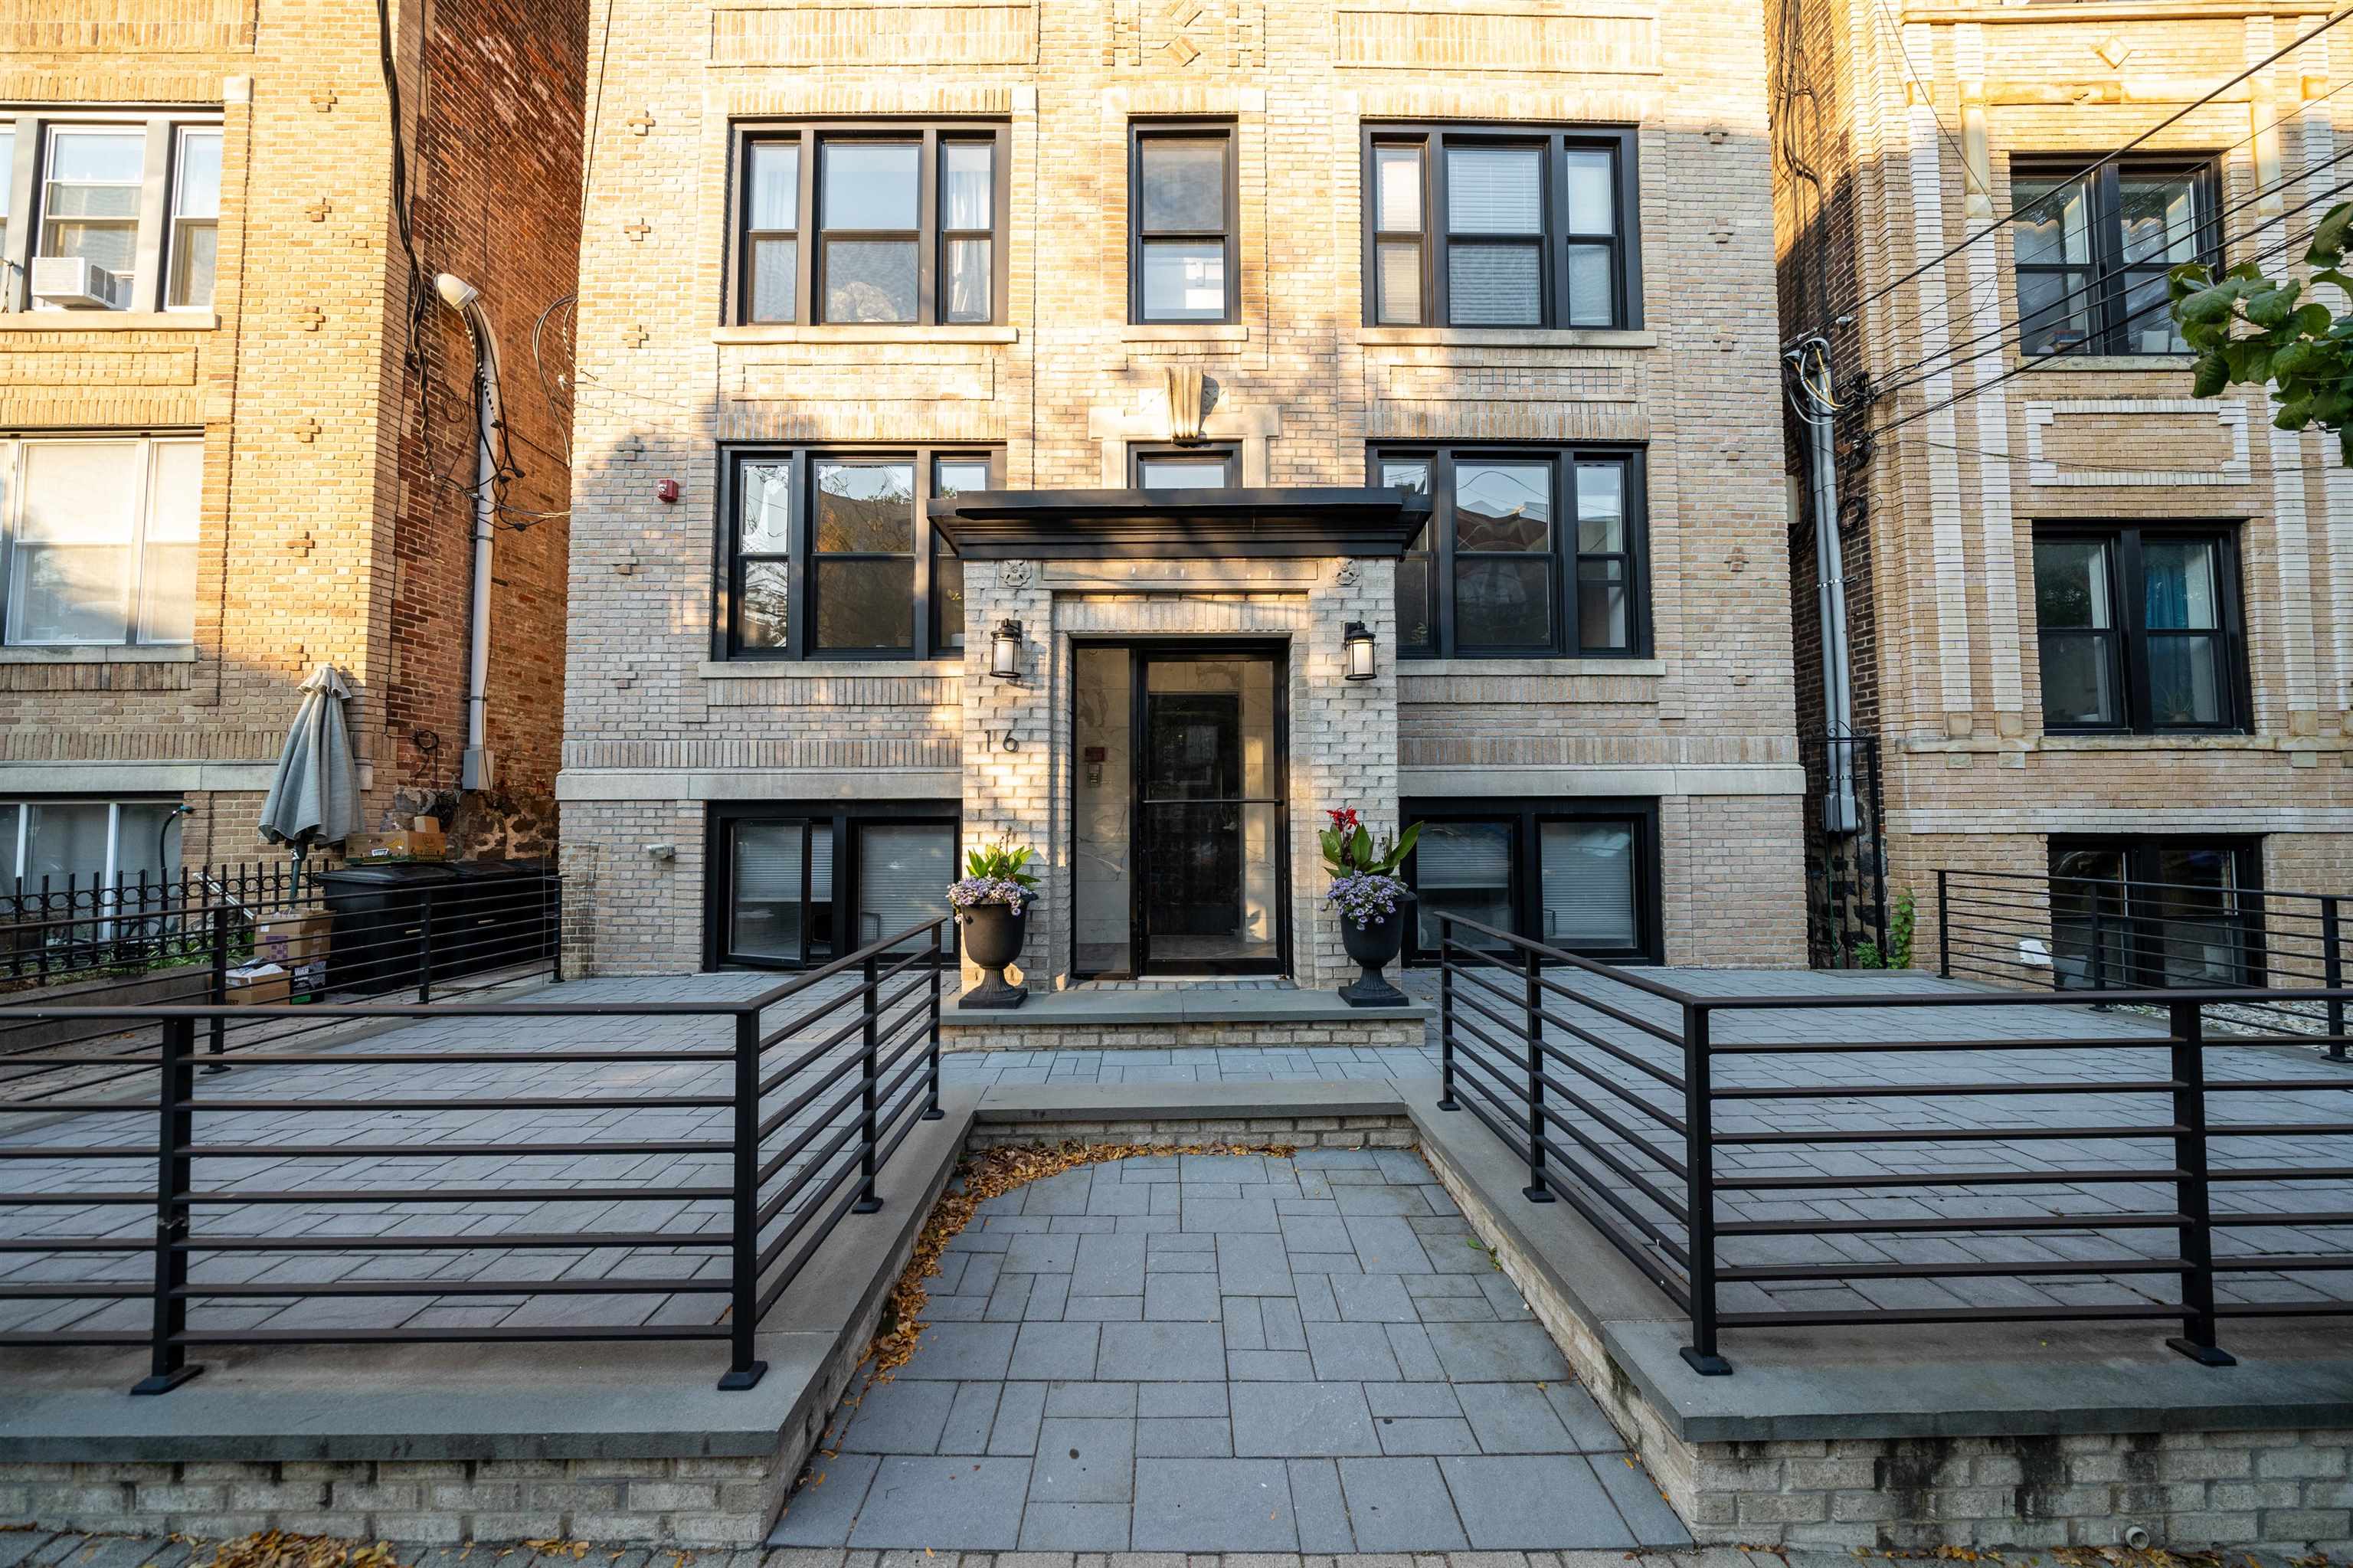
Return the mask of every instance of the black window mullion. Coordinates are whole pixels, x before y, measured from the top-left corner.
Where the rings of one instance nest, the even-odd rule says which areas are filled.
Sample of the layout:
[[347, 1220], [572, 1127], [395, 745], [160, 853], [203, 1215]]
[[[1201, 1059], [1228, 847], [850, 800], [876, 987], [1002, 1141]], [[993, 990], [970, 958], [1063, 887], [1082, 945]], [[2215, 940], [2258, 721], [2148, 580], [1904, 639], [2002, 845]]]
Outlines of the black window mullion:
[[2104, 352], [2117, 354], [2128, 352], [2129, 325], [2125, 320], [2126, 281], [2124, 277], [2120, 165], [2112, 162], [2098, 171], [2094, 187], [2093, 230], [2102, 318], [2100, 343]]
[[[1542, 248], [1550, 269], [1543, 295], [1546, 328], [1562, 328], [1571, 323], [1569, 272], [1567, 259], [1567, 233], [1569, 211], [1567, 188], [1567, 175], [1563, 135], [1548, 135], [1544, 142], [1545, 170], [1542, 184], [1546, 209], [1543, 216]], [[1577, 645], [1572, 636], [1568, 646]]]
[[[1425, 186], [1429, 194], [1429, 206], [1424, 217], [1425, 230], [1429, 237], [1430, 267], [1425, 301], [1425, 322], [1434, 327], [1444, 327], [1451, 320], [1450, 259], [1451, 226], [1447, 207], [1450, 197], [1446, 169], [1447, 137], [1441, 132], [1432, 132], [1427, 140]], [[1435, 474], [1433, 470], [1433, 497], [1435, 493]], [[1451, 643], [1451, 621], [1447, 634]]]
[[2142, 734], [2153, 731], [2153, 716], [2146, 634], [2145, 589], [2138, 529], [2120, 530], [2113, 553], [2112, 592], [2116, 593], [2116, 612], [2113, 617], [2122, 642], [2125, 727]]
[[918, 266], [915, 319], [923, 323], [935, 323], [943, 318], [936, 302], [940, 218], [938, 208], [941, 145], [936, 129], [925, 128], [918, 141], [919, 151], [916, 252]]
[[1435, 450], [1430, 456], [1432, 590], [1435, 602], [1435, 654], [1451, 658], [1455, 651], [1455, 477], [1451, 451]]
[[913, 550], [913, 603], [911, 609], [914, 618], [913, 657], [929, 660], [936, 652], [935, 611], [933, 602], [935, 553], [927, 505], [936, 487], [935, 465], [938, 460], [932, 448], [916, 449], [913, 507], [914, 511], [911, 538]]

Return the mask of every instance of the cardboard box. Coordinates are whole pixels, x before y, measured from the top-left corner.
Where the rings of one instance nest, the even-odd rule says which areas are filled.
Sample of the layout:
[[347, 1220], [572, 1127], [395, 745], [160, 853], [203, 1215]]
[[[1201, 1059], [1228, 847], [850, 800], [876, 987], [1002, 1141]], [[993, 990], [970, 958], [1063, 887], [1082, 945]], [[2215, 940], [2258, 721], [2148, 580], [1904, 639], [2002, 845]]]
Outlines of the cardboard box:
[[296, 964], [292, 970], [289, 993], [292, 1000], [313, 1001], [322, 999], [325, 991], [326, 962], [322, 959]]
[[249, 964], [227, 971], [226, 1000], [229, 1006], [248, 1006], [284, 1004], [290, 999], [290, 973], [284, 967], [275, 964]]
[[257, 923], [255, 932], [255, 960], [290, 968], [325, 959], [328, 951], [331, 916], [327, 911], [282, 909], [265, 913]]
[[380, 833], [353, 833], [345, 840], [344, 853], [347, 863], [357, 864], [416, 861], [438, 861], [447, 857], [447, 839], [438, 825], [429, 830], [414, 828]]

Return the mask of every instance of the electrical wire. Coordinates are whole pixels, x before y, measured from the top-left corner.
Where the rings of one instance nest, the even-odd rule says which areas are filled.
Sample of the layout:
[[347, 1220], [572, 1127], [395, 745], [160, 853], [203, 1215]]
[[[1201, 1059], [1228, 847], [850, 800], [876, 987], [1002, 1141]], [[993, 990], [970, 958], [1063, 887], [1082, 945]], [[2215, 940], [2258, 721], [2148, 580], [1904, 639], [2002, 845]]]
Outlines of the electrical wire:
[[[2003, 334], [2001, 341], [1970, 354], [1950, 359], [1922, 375], [1874, 388], [1874, 398], [1882, 398], [1957, 370], [1960, 366], [2022, 345], [2028, 330], [2021, 322], [2012, 322], [1999, 329]], [[2246, 230], [2239, 238], [2242, 244], [2274, 224], [2282, 223], [2320, 203], [2353, 188], [2353, 180], [2344, 181]], [[2159, 306], [2169, 306], [2169, 300], [2158, 299], [2126, 314], [2116, 323], [2119, 327]], [[2279, 253], [2272, 249], [2255, 260], [2262, 260]]]
[[[2293, 185], [2353, 158], [2353, 145], [2327, 160], [2256, 189], [2233, 205], [2221, 210], [2196, 227], [2218, 228], [2225, 219]], [[1884, 391], [1913, 383], [1900, 378], [1942, 356], [1953, 356], [1973, 344], [2019, 326], [2020, 323], [2012, 320], [1987, 329], [1946, 348], [1881, 373], [1880, 379], [1886, 384]], [[2103, 290], [2127, 269], [2120, 267], [2094, 270], [2088, 281], [2067, 291], [2042, 309], [2050, 310], [2090, 291]], [[1989, 281], [1998, 294], [2000, 281], [1998, 276]], [[2353, 79], [2348, 79], [2348, 86], [2353, 86]]]
[[[2215, 150], [2211, 155], [2216, 161], [2306, 114], [2353, 86], [2353, 76], [2316, 98], [2300, 101], [2297, 107], [2242, 137]], [[1928, 297], [1911, 313], [1883, 324], [1878, 334], [1884, 340], [1894, 340], [1915, 326], [1941, 304], [1950, 312], [1957, 308], [1948, 290]], [[1984, 281], [1971, 283], [1964, 290], [1957, 311], [1971, 313], [1985, 303], [1988, 292], [1999, 296], [2002, 281], [1998, 271], [1990, 271]], [[2315, 171], [2309, 167], [2295, 175], [2284, 177], [2269, 188], [2279, 188]], [[2011, 213], [2012, 218], [2051, 198], [2048, 193]], [[2083, 175], [2071, 175], [2061, 188]]]
[[[1869, 430], [1868, 437], [1874, 440], [1931, 414], [1950, 408], [2015, 377], [2035, 370], [2066, 367], [2066, 355], [2050, 355], [2028, 359], [2021, 364], [1963, 391]], [[2318, 226], [2299, 237], [2283, 242], [2249, 260], [2261, 262], [2301, 245], [2308, 246]], [[2118, 324], [2126, 324], [2156, 309], [2169, 308], [2169, 301], [2157, 300], [2128, 313]], [[1986, 353], [2000, 352], [1998, 347]]]
[[[2218, 100], [2221, 94], [2329, 31], [2353, 15], [2353, 5], [2334, 13], [2311, 31], [2302, 35], [2143, 132], [2121, 146], [2107, 153], [2066, 177], [2069, 182], [2084, 178], [2114, 163], [2197, 111]], [[2024, 207], [2014, 207], [2010, 211], [1990, 221], [1984, 228], [1960, 240], [1859, 301], [1856, 309], [1861, 309], [1963, 251], [1978, 239], [1995, 232], [2020, 215]]]

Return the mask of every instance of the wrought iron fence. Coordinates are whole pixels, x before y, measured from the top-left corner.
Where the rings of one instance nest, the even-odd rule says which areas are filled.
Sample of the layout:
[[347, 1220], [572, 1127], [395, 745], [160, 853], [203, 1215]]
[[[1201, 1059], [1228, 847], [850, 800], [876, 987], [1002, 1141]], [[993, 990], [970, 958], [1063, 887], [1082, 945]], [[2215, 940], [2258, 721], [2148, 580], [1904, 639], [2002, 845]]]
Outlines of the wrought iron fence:
[[[2165, 1025], [2105, 1018], [2096, 1031], [1960, 1033], [1957, 1010], [1990, 1008], [2055, 1019], [2089, 1017], [2084, 997], [2031, 990], [1710, 996], [1440, 914], [1441, 1109], [1471, 1111], [1527, 1167], [1529, 1201], [1565, 1200], [1690, 1318], [1689, 1363], [1706, 1375], [1731, 1372], [1718, 1341], [1725, 1330], [2131, 1319], [2179, 1323], [2169, 1344], [2206, 1364], [2226, 1364], [2220, 1319], [2353, 1315], [2353, 1298], [2295, 1292], [2353, 1269], [2353, 1075], [2310, 1053], [2260, 1049], [2243, 1036], [2210, 1040], [2204, 1015], [2242, 994], [2230, 990], [2117, 991], [2110, 1000], [2158, 1009]], [[2046, 1287], [2176, 1279], [2173, 1299], [2066, 1300]], [[2341, 1006], [2353, 992], [2316, 988], [2278, 993], [2278, 1000]], [[2095, 1111], [2027, 1120], [2039, 1096]], [[2286, 1281], [2218, 1300], [2217, 1279]], [[2276, 1250], [2282, 1233], [2311, 1238], [2301, 1251]], [[1988, 1122], [1986, 1106], [2021, 1107]], [[1915, 1033], [1892, 1023], [1926, 1015]]]
[[[112, 1059], [148, 1086], [141, 1097], [0, 1098], [0, 1113], [148, 1124], [153, 1138], [118, 1141], [102, 1132], [34, 1142], [0, 1121], [0, 1169], [29, 1173], [0, 1191], [0, 1253], [49, 1255], [51, 1267], [0, 1281], [0, 1346], [144, 1346], [151, 1371], [132, 1392], [163, 1393], [199, 1372], [189, 1352], [203, 1346], [557, 1341], [721, 1341], [730, 1352], [722, 1389], [750, 1388], [765, 1372], [754, 1341], [762, 1319], [846, 1213], [880, 1207], [879, 1174], [918, 1122], [940, 1117], [938, 1054], [943, 975], [950, 948], [944, 918], [916, 925], [755, 996], [721, 1002], [572, 999], [565, 988], [519, 1001], [327, 1004], [305, 1010], [308, 1021], [343, 1033], [289, 1050], [282, 1009], [199, 1005], [0, 1008], [0, 1015], [139, 1032], [142, 1049]], [[353, 1321], [351, 1302], [433, 1302], [400, 1321]], [[599, 1205], [615, 1219], [582, 1225], [534, 1217], [550, 1203]], [[327, 1254], [356, 1259], [349, 1269], [264, 1272], [263, 1266]], [[261, 1216], [323, 1214], [328, 1224], [272, 1228]], [[51, 1231], [42, 1215], [94, 1216], [72, 1234]], [[232, 1049], [209, 1059], [200, 1039], [226, 1026]], [[152, 1209], [153, 1233], [105, 1217]], [[36, 1054], [20, 1065], [71, 1068], [80, 1058]], [[537, 1260], [517, 1272], [498, 1266], [508, 1254]], [[358, 1080], [381, 1069], [392, 1075], [369, 1094]], [[417, 1213], [463, 1213], [417, 1229]], [[575, 1321], [586, 1297], [604, 1308]]]
[[134, 878], [63, 877], [15, 882], [0, 894], [0, 989], [23, 989], [93, 971], [153, 969], [203, 957], [209, 916], [216, 906], [256, 912], [296, 906], [317, 896], [300, 864], [290, 861], [268, 864], [242, 863], [192, 867], [160, 876], [142, 871]]
[[2342, 1059], [2348, 1022], [2344, 1001], [2296, 1001], [2278, 993], [2292, 988], [2342, 989], [2353, 969], [2343, 895], [2176, 883], [1947, 869], [1936, 871], [1938, 973], [2076, 991], [2156, 991], [2189, 987], [2239, 990], [2216, 1020], [2330, 1038], [2329, 1054]]

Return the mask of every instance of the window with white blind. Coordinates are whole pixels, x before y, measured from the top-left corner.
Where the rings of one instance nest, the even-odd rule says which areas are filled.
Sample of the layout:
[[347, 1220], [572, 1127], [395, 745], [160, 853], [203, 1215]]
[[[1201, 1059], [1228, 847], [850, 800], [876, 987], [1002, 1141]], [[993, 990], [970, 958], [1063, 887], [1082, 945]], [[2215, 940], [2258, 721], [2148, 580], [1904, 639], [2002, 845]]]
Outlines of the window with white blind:
[[[0, 108], [0, 311], [66, 309], [142, 312], [210, 309], [222, 179], [223, 135], [217, 114], [157, 113], [75, 105], [69, 109]], [[32, 263], [42, 257], [86, 263], [76, 290], [36, 297], [31, 291]]]
[[5, 641], [11, 646], [88, 646], [187, 643], [193, 641], [198, 517], [201, 499], [202, 444], [197, 437], [0, 438], [0, 528], [5, 535]]
[[0, 843], [15, 871], [15, 890], [21, 895], [78, 893], [97, 889], [136, 890], [143, 880], [158, 883], [179, 868], [180, 809], [177, 801], [45, 799], [0, 801]]
[[1375, 125], [1365, 131], [1365, 320], [1367, 325], [1437, 325], [1476, 328], [1610, 328], [1640, 326], [1641, 319], [1634, 136], [1630, 129], [1599, 127]]
[[[1653, 961], [1659, 957], [1655, 802], [1641, 800], [1405, 800], [1403, 820], [1424, 822], [1422, 833], [1404, 869], [1419, 897], [1414, 959], [1434, 960], [1441, 940], [1441, 916], [1451, 916], [1588, 957]], [[1503, 945], [1466, 925], [1451, 925], [1451, 940], [1471, 948], [1493, 948]]]
[[[716, 870], [709, 914], [708, 959], [712, 965], [791, 968], [820, 964], [923, 922], [950, 915], [945, 890], [957, 874], [958, 836], [956, 808], [951, 803], [827, 803], [727, 804], [712, 810], [711, 863]], [[955, 938], [952, 927], [943, 935], [952, 951]]]

